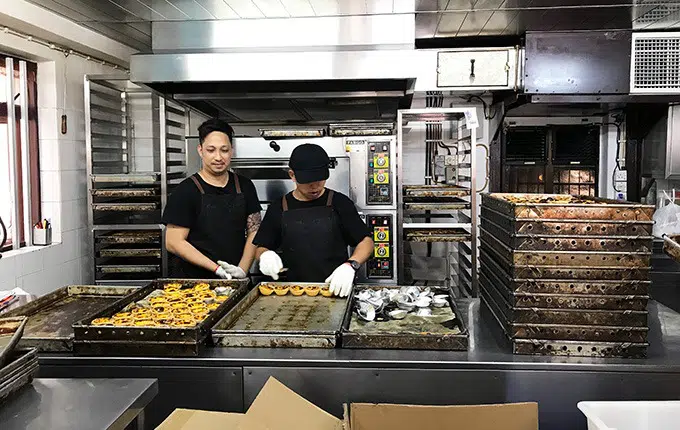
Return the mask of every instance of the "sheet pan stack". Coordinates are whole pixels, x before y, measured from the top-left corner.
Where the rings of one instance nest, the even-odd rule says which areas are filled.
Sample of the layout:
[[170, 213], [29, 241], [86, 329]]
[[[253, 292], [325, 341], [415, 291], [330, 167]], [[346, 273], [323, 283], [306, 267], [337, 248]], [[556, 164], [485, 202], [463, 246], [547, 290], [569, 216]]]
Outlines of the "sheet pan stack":
[[645, 357], [647, 348], [647, 310], [652, 243], [652, 215], [655, 207], [627, 202], [560, 195], [520, 194], [488, 194], [482, 196], [480, 236], [480, 270], [479, 281], [482, 300], [498, 322], [516, 354], [563, 355], [606, 357]]

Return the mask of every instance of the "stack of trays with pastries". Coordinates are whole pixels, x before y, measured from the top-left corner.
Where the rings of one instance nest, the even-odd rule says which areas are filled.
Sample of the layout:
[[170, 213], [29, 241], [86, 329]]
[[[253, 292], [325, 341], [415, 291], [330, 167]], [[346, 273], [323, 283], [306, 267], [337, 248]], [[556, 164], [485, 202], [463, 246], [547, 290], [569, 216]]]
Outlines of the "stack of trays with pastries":
[[523, 194], [484, 194], [481, 205], [479, 286], [483, 302], [501, 328], [516, 354], [561, 355], [604, 357], [645, 357], [647, 349], [647, 310], [652, 244], [653, 206], [621, 201], [565, 195]]

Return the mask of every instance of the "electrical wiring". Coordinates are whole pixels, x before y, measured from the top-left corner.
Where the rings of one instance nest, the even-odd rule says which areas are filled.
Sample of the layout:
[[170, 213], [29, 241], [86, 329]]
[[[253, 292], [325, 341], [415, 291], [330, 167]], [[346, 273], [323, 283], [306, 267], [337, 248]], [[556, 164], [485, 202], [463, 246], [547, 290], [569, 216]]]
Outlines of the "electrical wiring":
[[478, 100], [482, 104], [484, 117], [487, 121], [495, 118], [498, 112], [498, 109], [494, 109], [493, 115], [491, 115], [491, 109], [488, 105], [483, 99], [483, 98], [477, 95], [470, 95], [466, 96], [462, 96], [460, 97], [468, 102], [470, 102], [474, 99]]

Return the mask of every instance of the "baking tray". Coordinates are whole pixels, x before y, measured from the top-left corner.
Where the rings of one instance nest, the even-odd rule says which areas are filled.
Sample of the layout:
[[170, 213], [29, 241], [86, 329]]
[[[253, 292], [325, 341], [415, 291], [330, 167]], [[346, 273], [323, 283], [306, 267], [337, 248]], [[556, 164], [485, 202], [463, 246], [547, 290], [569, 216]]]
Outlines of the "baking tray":
[[551, 324], [535, 323], [515, 323], [506, 319], [499, 305], [489, 295], [484, 295], [484, 302], [496, 321], [500, 324], [505, 336], [511, 339], [536, 339], [541, 340], [564, 341], [607, 342], [624, 342], [643, 343], [647, 341], [648, 327], [625, 327]]
[[153, 273], [160, 272], [160, 264], [136, 264], [131, 262], [128, 264], [97, 264], [96, 269], [99, 272], [103, 274], [111, 274], [134, 273]]
[[160, 173], [152, 172], [145, 172], [147, 173], [121, 174], [95, 174], [91, 175], [91, 180], [95, 183], [127, 183], [150, 184], [160, 181]]
[[109, 212], [140, 212], [155, 211], [160, 205], [156, 202], [131, 203], [129, 202], [122, 203], [118, 202], [116, 203], [92, 203], [92, 208], [94, 211]]
[[[74, 351], [77, 355], [182, 356], [197, 356], [209, 337], [211, 327], [234, 306], [247, 291], [248, 280], [206, 280], [184, 279], [158, 279], [128, 295], [123, 299], [73, 324], [73, 329], [75, 334]], [[141, 300], [157, 289], [162, 289], [167, 283], [181, 283], [183, 288], [190, 288], [199, 283], [208, 283], [211, 289], [221, 286], [231, 287], [236, 290], [230, 297], [200, 323], [193, 327], [181, 328], [139, 327], [94, 326], [90, 324], [95, 318], [109, 317], [120, 311], [129, 304]]]
[[557, 341], [529, 339], [515, 339], [513, 342], [513, 353], [523, 355], [573, 356], [604, 358], [646, 358], [647, 354], [648, 343], [612, 342]]
[[470, 195], [470, 189], [456, 185], [404, 185], [402, 187], [403, 201], [435, 201], [439, 199], [449, 199], [453, 197], [462, 197]]
[[482, 205], [480, 213], [480, 219], [493, 221], [500, 228], [513, 234], [546, 235], [577, 236], [621, 236], [625, 237], [636, 236], [651, 236], [652, 232], [653, 221], [609, 220], [594, 220], [585, 218], [579, 219], [555, 219], [533, 218], [512, 218], [488, 208]]
[[92, 197], [104, 197], [111, 198], [120, 197], [127, 198], [150, 197], [154, 197], [159, 195], [158, 188], [124, 188], [120, 189], [108, 188], [102, 189], [95, 189], [91, 190]]
[[115, 257], [121, 257], [125, 258], [132, 257], [142, 257], [161, 258], [161, 248], [140, 248], [120, 247], [122, 248], [114, 247], [107, 247], [109, 248], [104, 248], [97, 251], [98, 257], [106, 258]]
[[61, 352], [72, 350], [74, 336], [72, 326], [74, 322], [102, 308], [118, 301], [137, 288], [124, 286], [106, 286], [72, 285], [57, 290], [39, 298], [9, 312], [4, 316], [24, 316], [28, 318], [22, 338], [19, 343], [19, 348], [34, 347], [41, 351]]
[[[638, 203], [599, 198], [578, 196], [570, 196], [571, 202], [564, 203], [548, 202], [536, 202], [536, 200], [547, 200], [568, 197], [564, 195], [546, 194], [527, 194], [494, 193], [482, 195], [482, 207], [489, 208], [508, 217], [521, 218], [554, 219], [559, 220], [574, 219], [609, 220], [628, 221], [632, 220], [639, 221], [651, 221], [655, 209], [654, 205], [645, 205]], [[510, 197], [531, 200], [531, 202], [521, 203], [514, 203], [506, 199]]]
[[0, 317], [0, 368], [2, 368], [7, 362], [8, 357], [12, 354], [22, 335], [28, 318], [21, 316], [23, 317]]
[[680, 262], [680, 243], [677, 241], [680, 240], [680, 236], [669, 236], [664, 234], [663, 237], [664, 242], [663, 245], [663, 250], [666, 254], [677, 262]]
[[417, 200], [409, 202], [404, 202], [403, 206], [405, 210], [414, 211], [440, 211], [444, 210], [448, 211], [455, 210], [461, 210], [470, 209], [470, 203], [456, 198], [447, 201], [439, 200], [436, 202], [428, 202], [430, 201], [418, 202]]
[[412, 242], [465, 242], [471, 240], [471, 234], [464, 229], [460, 228], [410, 228], [404, 227], [404, 240]]
[[337, 336], [341, 329], [347, 305], [348, 298], [314, 296], [294, 296], [290, 294], [283, 296], [272, 295], [268, 296], [261, 295], [258, 287], [263, 284], [279, 286], [324, 286], [320, 283], [264, 282], [249, 292], [240, 303], [236, 306], [216, 324], [212, 331], [213, 339], [216, 345], [244, 347], [297, 347], [334, 348], [337, 343]]
[[[357, 285], [350, 296], [343, 323], [342, 336], [342, 348], [386, 349], [437, 350], [449, 350], [466, 351], [468, 347], [468, 333], [455, 302], [455, 298], [450, 289], [434, 287], [432, 289], [440, 294], [448, 294], [450, 307], [433, 309], [432, 313], [440, 312], [446, 320], [448, 327], [434, 317], [420, 317], [410, 313], [402, 320], [364, 322], [359, 320], [353, 306], [355, 294], [365, 289], [399, 289], [401, 286], [379, 286]], [[457, 332], [453, 330], [454, 326]]]
[[25, 386], [31, 383], [33, 379], [37, 374], [39, 366], [38, 361], [37, 350], [34, 348], [26, 350], [15, 350], [10, 359], [10, 363], [0, 369], [0, 403], [9, 398], [14, 393], [18, 391]]
[[650, 279], [650, 267], [627, 268], [615, 267], [600, 267], [596, 268], [584, 267], [521, 265], [513, 265], [506, 261], [495, 253], [495, 250], [483, 244], [480, 247], [480, 256], [485, 256], [487, 260], [492, 260], [496, 262], [507, 275], [513, 278], [524, 279], [550, 279], [573, 280], [641, 280], [646, 281]]
[[520, 293], [561, 294], [593, 294], [606, 295], [610, 294], [619, 295], [648, 295], [651, 281], [633, 280], [598, 280], [588, 279], [584, 280], [576, 279], [522, 279], [512, 278], [500, 268], [498, 264], [484, 252], [480, 252], [480, 271], [491, 272], [510, 290]]
[[524, 234], [513, 234], [503, 229], [493, 222], [485, 218], [481, 218], [480, 226], [486, 231], [506, 246], [515, 250], [552, 251], [587, 251], [606, 252], [610, 251], [617, 252], [639, 252], [648, 253], [652, 251], [653, 241], [653, 236], [620, 236], [616, 237], [606, 236], [563, 236]]
[[488, 285], [494, 285], [510, 306], [520, 308], [548, 308], [571, 309], [592, 309], [615, 310], [646, 310], [649, 296], [645, 295], [609, 295], [587, 294], [524, 293], [512, 291], [490, 271], [483, 269], [479, 273]]
[[520, 308], [509, 305], [493, 285], [487, 284], [485, 279], [480, 276], [479, 281], [480, 290], [488, 297], [492, 298], [498, 305], [505, 319], [514, 323], [535, 324], [553, 324], [599, 326], [640, 327], [647, 327], [647, 311], [625, 310], [590, 310], [547, 308]]
[[599, 268], [630, 268], [649, 267], [651, 263], [651, 253], [615, 252], [573, 251], [516, 251], [503, 244], [491, 234], [480, 227], [480, 243], [484, 246], [492, 249], [496, 255], [509, 264], [519, 266], [525, 265], [538, 266], [557, 266]]
[[161, 230], [136, 230], [134, 231], [118, 231], [97, 235], [95, 238], [95, 242], [103, 244], [151, 244], [149, 243], [157, 244], [161, 243]]

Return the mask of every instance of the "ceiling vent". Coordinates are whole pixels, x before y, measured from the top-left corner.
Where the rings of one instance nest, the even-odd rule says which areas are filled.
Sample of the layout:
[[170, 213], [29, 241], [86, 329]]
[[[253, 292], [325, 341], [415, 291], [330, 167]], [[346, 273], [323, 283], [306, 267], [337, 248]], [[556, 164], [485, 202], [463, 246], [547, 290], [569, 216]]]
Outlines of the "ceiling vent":
[[680, 94], [680, 32], [668, 32], [658, 33], [633, 33], [632, 40], [631, 71], [631, 94]]

